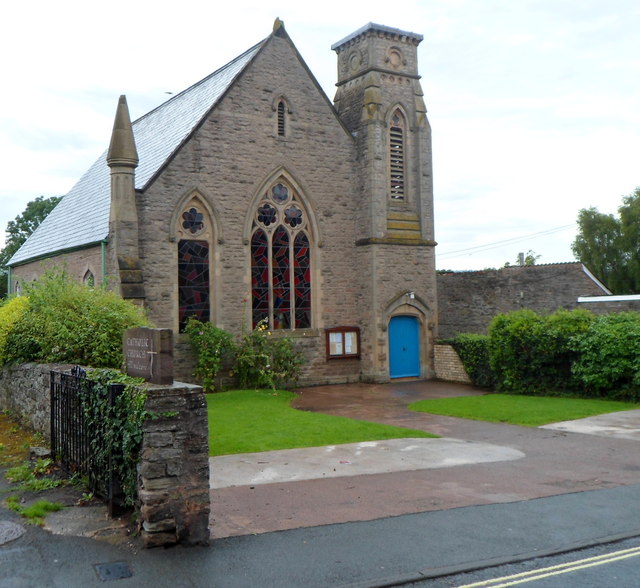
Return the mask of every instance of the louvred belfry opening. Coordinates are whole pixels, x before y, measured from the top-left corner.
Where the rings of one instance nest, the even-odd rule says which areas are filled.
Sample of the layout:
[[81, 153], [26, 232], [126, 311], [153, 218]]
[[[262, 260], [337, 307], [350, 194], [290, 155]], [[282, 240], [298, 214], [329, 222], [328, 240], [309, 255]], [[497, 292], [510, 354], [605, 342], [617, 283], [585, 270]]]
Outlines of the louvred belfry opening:
[[405, 126], [403, 114], [397, 109], [392, 118], [389, 131], [390, 159], [390, 195], [393, 200], [404, 200], [405, 196], [405, 134], [404, 130]]

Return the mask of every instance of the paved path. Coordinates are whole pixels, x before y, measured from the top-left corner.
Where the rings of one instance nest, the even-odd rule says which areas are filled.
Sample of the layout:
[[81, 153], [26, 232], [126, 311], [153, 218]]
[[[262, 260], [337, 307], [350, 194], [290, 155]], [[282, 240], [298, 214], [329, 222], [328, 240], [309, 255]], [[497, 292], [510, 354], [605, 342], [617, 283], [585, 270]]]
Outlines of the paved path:
[[[519, 459], [486, 461], [442, 468], [421, 467], [407, 471], [375, 472], [359, 475], [320, 478], [286, 482], [278, 479], [272, 455], [262, 454], [239, 486], [212, 489], [212, 534], [217, 538], [344, 522], [373, 520], [386, 517], [469, 506], [515, 502], [568, 493], [609, 488], [640, 483], [640, 464], [637, 457], [638, 444], [636, 440], [549, 429], [520, 427], [418, 413], [407, 410], [407, 404], [420, 399], [484, 393], [469, 386], [439, 382], [423, 381], [380, 385], [360, 384], [304, 388], [295, 404], [297, 408], [402, 426], [432, 432], [447, 439], [464, 440], [469, 445], [457, 454], [462, 457], [475, 444], [487, 444], [506, 452], [518, 452]], [[259, 484], [255, 479], [261, 476], [260, 466], [271, 468], [269, 483]], [[325, 462], [316, 469], [320, 473], [328, 467]], [[214, 461], [212, 476], [216, 480], [217, 468]], [[320, 449], [311, 452], [317, 460]]]

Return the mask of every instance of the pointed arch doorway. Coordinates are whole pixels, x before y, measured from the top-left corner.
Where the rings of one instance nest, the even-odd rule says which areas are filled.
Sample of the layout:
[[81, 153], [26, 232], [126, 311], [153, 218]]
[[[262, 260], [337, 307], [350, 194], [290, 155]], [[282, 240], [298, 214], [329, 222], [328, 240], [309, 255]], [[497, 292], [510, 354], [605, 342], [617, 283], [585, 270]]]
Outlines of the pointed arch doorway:
[[389, 362], [390, 378], [417, 377], [421, 376], [420, 355], [420, 324], [418, 318], [414, 316], [401, 315], [391, 317], [388, 330], [389, 346]]

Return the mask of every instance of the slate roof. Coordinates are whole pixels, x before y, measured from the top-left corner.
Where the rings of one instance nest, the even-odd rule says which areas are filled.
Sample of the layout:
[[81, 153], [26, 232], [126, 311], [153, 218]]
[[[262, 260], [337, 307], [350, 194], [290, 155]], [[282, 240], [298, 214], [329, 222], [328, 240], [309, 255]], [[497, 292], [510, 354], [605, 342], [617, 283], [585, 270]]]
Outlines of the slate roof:
[[[139, 165], [136, 171], [135, 188], [143, 191], [163, 166], [187, 139], [203, 118], [215, 105], [264, 44], [263, 40], [229, 63], [132, 123], [133, 132], [139, 157]], [[106, 150], [40, 225], [10, 260], [8, 265], [17, 265], [34, 259], [100, 242], [108, 238], [110, 209], [110, 169], [106, 163]]]

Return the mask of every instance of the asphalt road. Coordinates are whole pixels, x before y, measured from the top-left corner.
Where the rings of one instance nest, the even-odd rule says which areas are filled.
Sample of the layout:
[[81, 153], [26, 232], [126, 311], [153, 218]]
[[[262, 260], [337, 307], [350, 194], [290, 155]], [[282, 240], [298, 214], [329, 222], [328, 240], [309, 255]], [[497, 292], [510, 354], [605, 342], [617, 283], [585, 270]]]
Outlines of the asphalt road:
[[608, 588], [633, 587], [638, 585], [640, 576], [640, 536], [628, 540], [606, 544], [591, 548], [571, 551], [557, 556], [537, 558], [513, 564], [505, 565], [410, 584], [406, 586], [417, 588], [492, 588], [512, 586], [529, 586], [533, 588], [583, 588], [587, 587]]

